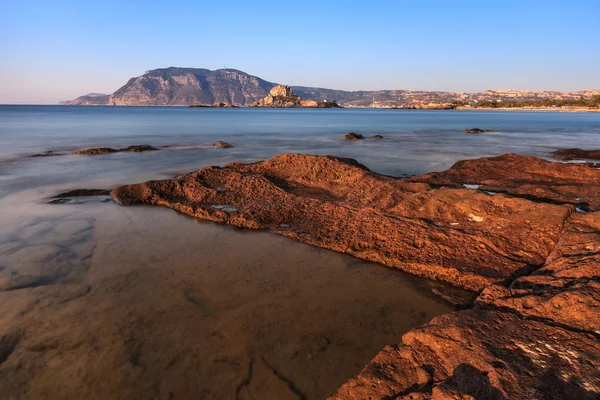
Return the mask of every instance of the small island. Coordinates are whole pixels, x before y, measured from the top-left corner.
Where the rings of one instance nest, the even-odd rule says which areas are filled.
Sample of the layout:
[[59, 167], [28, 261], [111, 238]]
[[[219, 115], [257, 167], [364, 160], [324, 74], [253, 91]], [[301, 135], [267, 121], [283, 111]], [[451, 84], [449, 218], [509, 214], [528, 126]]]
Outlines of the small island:
[[266, 97], [252, 105], [252, 107], [279, 108], [343, 108], [335, 101], [329, 101], [325, 100], [321, 101], [309, 100], [305, 100], [296, 95], [288, 85], [277, 85], [271, 89], [269, 93]]

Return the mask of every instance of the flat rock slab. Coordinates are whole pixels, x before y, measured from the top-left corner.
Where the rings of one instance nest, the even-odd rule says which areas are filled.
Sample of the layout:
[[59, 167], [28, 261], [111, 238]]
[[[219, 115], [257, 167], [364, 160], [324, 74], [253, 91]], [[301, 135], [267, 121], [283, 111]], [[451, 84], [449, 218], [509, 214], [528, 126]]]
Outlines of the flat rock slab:
[[537, 201], [571, 204], [579, 207], [583, 210], [594, 211], [600, 210], [600, 170], [587, 164], [571, 164], [556, 162], [551, 162], [535, 157], [512, 154], [506, 154], [497, 157], [460, 161], [447, 170], [413, 177], [413, 181], [426, 183], [437, 186], [458, 187], [464, 185], [477, 185], [481, 191], [501, 192]]
[[600, 212], [584, 214], [574, 214], [569, 220], [562, 236], [544, 267], [527, 276], [519, 277], [508, 287], [493, 285], [485, 289], [475, 302], [478, 307], [504, 309], [529, 318], [534, 318], [572, 329], [592, 332], [600, 335]]
[[477, 191], [460, 188], [434, 188], [429, 184], [384, 176], [372, 172], [354, 160], [335, 157], [283, 154], [255, 164], [231, 164], [225, 167], [208, 167], [175, 179], [154, 181], [120, 187], [110, 193], [120, 205], [141, 204], [155, 204], [165, 206], [196, 217], [253, 229], [264, 229], [308, 243], [393, 267], [424, 277], [444, 281], [465, 289], [479, 291], [492, 284], [502, 282], [540, 267], [555, 246], [566, 219], [574, 211], [572, 206], [548, 204], [500, 195], [493, 196]]
[[331, 399], [480, 399], [493, 400], [516, 399], [564, 399], [591, 400], [600, 397], [600, 349], [597, 336], [550, 326], [541, 322], [526, 320], [512, 314], [494, 311], [469, 310], [436, 317], [424, 326], [409, 332], [402, 337], [403, 347], [386, 346], [363, 370], [360, 374], [342, 386]]
[[586, 214], [574, 213], [568, 220], [559, 241], [543, 267], [527, 276], [520, 277], [507, 287], [495, 284], [485, 289], [476, 300], [474, 309], [437, 317], [428, 324], [406, 334], [402, 339], [403, 345], [398, 348], [388, 346], [355, 377], [342, 386], [332, 398], [339, 399], [550, 399], [600, 399], [600, 212]]

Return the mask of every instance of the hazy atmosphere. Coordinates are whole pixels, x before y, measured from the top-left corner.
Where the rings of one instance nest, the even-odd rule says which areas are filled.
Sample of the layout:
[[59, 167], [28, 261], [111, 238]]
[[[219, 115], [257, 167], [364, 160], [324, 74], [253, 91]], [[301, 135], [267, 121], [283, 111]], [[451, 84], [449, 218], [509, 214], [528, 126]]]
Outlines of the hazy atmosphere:
[[261, 2], [230, 1], [225, 8], [218, 2], [103, 1], [99, 2], [62, 1], [16, 1], [0, 0], [0, 103], [54, 104], [89, 92], [112, 93], [129, 79], [150, 69], [172, 66], [216, 69], [225, 67], [239, 69], [272, 82], [350, 90], [405, 89], [473, 92], [499, 88], [570, 91], [600, 88], [600, 2], [594, 1], [418, 2], [351, 2], [347, 1]]

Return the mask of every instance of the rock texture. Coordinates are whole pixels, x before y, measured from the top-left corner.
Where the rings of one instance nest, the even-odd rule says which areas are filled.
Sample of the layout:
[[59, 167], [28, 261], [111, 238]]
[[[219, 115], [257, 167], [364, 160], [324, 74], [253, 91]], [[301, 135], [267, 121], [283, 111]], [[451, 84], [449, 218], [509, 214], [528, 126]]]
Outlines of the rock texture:
[[138, 152], [155, 151], [160, 150], [152, 146], [148, 145], [134, 145], [124, 148], [118, 149], [102, 147], [100, 148], [91, 148], [77, 151], [70, 153], [73, 155], [95, 155], [108, 154], [120, 152]]
[[557, 150], [552, 153], [555, 158], [562, 160], [568, 161], [576, 159], [585, 159], [600, 160], [600, 150], [585, 150], [577, 148], [571, 148], [569, 149], [563, 149]]
[[481, 191], [504, 193], [534, 200], [534, 201], [575, 205], [583, 210], [595, 211], [600, 210], [600, 170], [586, 164], [570, 164], [549, 162], [535, 157], [512, 154], [506, 154], [498, 157], [459, 161], [448, 170], [412, 177], [411, 181], [428, 183], [435, 186], [458, 187], [465, 185], [477, 185]]
[[254, 229], [266, 229], [304, 242], [363, 258], [480, 293], [470, 309], [443, 315], [403, 336], [401, 345], [385, 347], [358, 375], [341, 387], [332, 399], [599, 399], [600, 392], [600, 212], [580, 213], [575, 205], [587, 204], [590, 210], [597, 210], [600, 171], [590, 166], [558, 163], [513, 154], [460, 162], [448, 170], [401, 180], [376, 174], [354, 160], [334, 157], [284, 154], [256, 164], [231, 164], [222, 168], [208, 167], [182, 177], [119, 187], [110, 193], [119, 204], [160, 204], [197, 217]]
[[340, 106], [335, 102], [331, 102], [323, 101], [319, 102], [314, 100], [304, 100], [295, 94], [289, 86], [285, 85], [277, 85], [271, 89], [268, 95], [259, 101], [253, 104], [253, 107], [282, 108], [339, 108]]
[[474, 309], [437, 317], [423, 327], [404, 334], [401, 347], [388, 346], [354, 378], [348, 381], [332, 398], [337, 399], [480, 399], [596, 399], [600, 397], [600, 273], [600, 213], [572, 214], [557, 245], [542, 268], [529, 275], [518, 278], [510, 286], [494, 285], [485, 289], [476, 301]]
[[343, 139], [351, 141], [360, 140], [364, 139], [364, 136], [360, 134], [358, 134], [354, 132], [350, 132], [345, 135], [344, 135]]
[[122, 205], [145, 203], [163, 205], [193, 216], [253, 229], [266, 229], [301, 241], [393, 267], [424, 277], [441, 280], [462, 288], [476, 291], [541, 265], [555, 245], [566, 218], [573, 211], [572, 207], [538, 203], [523, 199], [495, 196], [472, 190], [447, 188], [435, 189], [426, 184], [379, 175], [353, 160], [334, 157], [284, 154], [262, 162], [248, 165], [232, 164], [223, 168], [209, 167], [173, 180], [155, 181], [125, 186], [112, 191], [113, 198]]

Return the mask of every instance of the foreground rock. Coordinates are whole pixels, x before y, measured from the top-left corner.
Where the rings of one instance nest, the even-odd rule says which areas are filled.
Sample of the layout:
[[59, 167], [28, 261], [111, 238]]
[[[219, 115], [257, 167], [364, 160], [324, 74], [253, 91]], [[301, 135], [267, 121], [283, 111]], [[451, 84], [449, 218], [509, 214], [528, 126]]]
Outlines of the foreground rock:
[[334, 101], [327, 101], [303, 100], [298, 95], [294, 94], [289, 86], [285, 85], [277, 85], [271, 89], [269, 93], [266, 97], [252, 105], [254, 107], [281, 108], [342, 108]]
[[479, 310], [467, 310], [434, 318], [431, 322], [404, 335], [401, 347], [388, 346], [367, 365], [360, 374], [342, 386], [332, 399], [477, 399], [495, 400], [516, 399], [597, 399], [600, 394], [600, 348], [597, 335], [573, 331], [522, 318], [509, 313]]
[[119, 149], [108, 148], [104, 147], [98, 148], [91, 148], [77, 151], [70, 153], [73, 155], [95, 155], [108, 154], [120, 152], [138, 152], [155, 151], [160, 150], [152, 146], [148, 145], [132, 145], [134, 146], [129, 146], [125, 148]]
[[507, 287], [496, 285], [486, 288], [479, 297], [476, 302], [479, 307], [507, 310], [522, 316], [542, 320], [571, 329], [593, 332], [600, 335], [600, 213], [580, 214], [571, 215], [556, 247], [549, 257], [544, 267], [527, 276], [520, 277]]
[[585, 164], [569, 164], [549, 162], [536, 157], [506, 154], [498, 157], [459, 161], [448, 170], [412, 177], [411, 181], [427, 183], [436, 186], [461, 187], [465, 185], [473, 185], [484, 191], [500, 193], [506, 193], [540, 202], [546, 202], [566, 204], [572, 204], [585, 211], [591, 211], [600, 210], [600, 170]]
[[476, 301], [475, 309], [437, 317], [423, 327], [403, 335], [401, 348], [387, 347], [356, 377], [348, 381], [332, 398], [339, 399], [389, 398], [406, 399], [444, 399], [448, 398], [503, 399], [596, 399], [600, 397], [600, 251], [600, 213], [575, 214], [569, 219], [564, 233], [543, 268], [530, 275], [519, 278], [507, 287], [496, 285], [486, 288]]
[[573, 207], [533, 202], [501, 195], [493, 196], [473, 190], [446, 188], [434, 189], [428, 184], [383, 176], [372, 172], [354, 160], [334, 157], [284, 154], [262, 162], [251, 164], [231, 164], [223, 168], [207, 167], [193, 173], [170, 180], [154, 181], [117, 188], [110, 193], [119, 204], [155, 204], [165, 206], [196, 217], [253, 229], [264, 229], [314, 245], [334, 250], [403, 270], [413, 274], [450, 283], [458, 287], [476, 291], [541, 266], [557, 241], [565, 220], [573, 211]]
[[[363, 371], [340, 388], [334, 399], [597, 399], [600, 395], [600, 212], [578, 213], [575, 205], [598, 209], [599, 171], [589, 166], [549, 162], [537, 158], [509, 154], [497, 157], [459, 162], [447, 171], [400, 179], [375, 174], [354, 160], [334, 157], [284, 154], [259, 163], [210, 167], [170, 180], [154, 181], [117, 188], [110, 195], [120, 204], [159, 204], [196, 217], [254, 229], [263, 229], [309, 243], [407, 271], [413, 274], [442, 281], [480, 293], [471, 309], [444, 315], [404, 335], [400, 346], [387, 346]], [[485, 193], [489, 190], [505, 193]]]
[[563, 149], [557, 150], [552, 153], [555, 158], [562, 160], [568, 161], [576, 159], [583, 159], [600, 160], [600, 150], [584, 150], [577, 148], [572, 148], [570, 149]]

